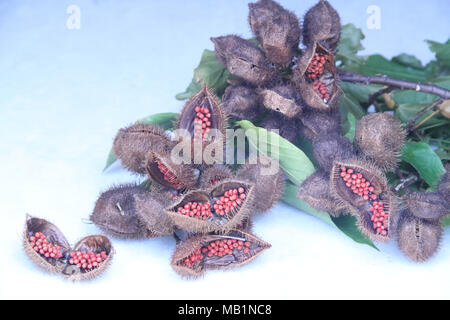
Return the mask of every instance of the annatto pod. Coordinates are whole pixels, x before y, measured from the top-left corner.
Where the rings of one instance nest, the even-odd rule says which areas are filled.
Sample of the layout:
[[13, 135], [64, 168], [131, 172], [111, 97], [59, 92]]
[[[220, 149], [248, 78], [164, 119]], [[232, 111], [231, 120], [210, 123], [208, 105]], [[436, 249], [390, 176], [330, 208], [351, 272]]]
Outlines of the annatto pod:
[[304, 18], [303, 29], [303, 41], [306, 46], [310, 46], [315, 42], [319, 42], [327, 47], [331, 51], [335, 50], [339, 41], [341, 29], [340, 18], [335, 9], [325, 0], [320, 0], [317, 4], [307, 11]]
[[391, 239], [395, 232], [396, 225], [398, 220], [398, 201], [395, 196], [391, 193], [385, 177], [379, 169], [369, 162], [357, 159], [351, 159], [346, 161], [335, 161], [330, 174], [331, 190], [334, 197], [341, 200], [343, 204], [347, 206], [351, 214], [357, 217], [360, 230], [373, 240], [382, 241], [387, 241]]
[[223, 180], [232, 178], [233, 174], [229, 168], [224, 165], [214, 165], [206, 168], [201, 172], [199, 180], [199, 185], [201, 189], [209, 188], [214, 185]]
[[295, 144], [298, 134], [299, 130], [301, 130], [302, 124], [300, 119], [294, 118], [290, 119], [278, 113], [274, 113], [264, 119], [260, 126], [268, 130], [278, 130], [278, 134], [285, 139]]
[[335, 109], [325, 112], [310, 109], [305, 111], [301, 118], [303, 125], [300, 129], [303, 136], [307, 138], [311, 141], [315, 141], [319, 136], [324, 135], [341, 135], [341, 119], [340, 115], [339, 110]]
[[385, 170], [393, 170], [397, 165], [401, 151], [405, 140], [406, 134], [402, 127], [401, 123], [394, 118], [391, 114], [385, 113], [375, 113], [364, 116], [357, 124], [355, 131], [355, 142], [364, 155], [368, 157], [375, 162], [376, 165]]
[[410, 192], [404, 196], [403, 201], [405, 207], [408, 208], [409, 212], [416, 217], [424, 219], [429, 219], [434, 220], [439, 219], [446, 214], [450, 213], [450, 208], [446, 200], [437, 192]]
[[450, 166], [448, 165], [445, 167], [447, 168], [447, 172], [443, 175], [438, 184], [437, 189], [437, 190], [442, 197], [443, 199], [447, 201], [447, 205], [450, 206], [450, 170], [449, 172]]
[[313, 143], [313, 153], [315, 158], [323, 170], [330, 172], [332, 168], [335, 161], [344, 161], [353, 157], [354, 157], [353, 147], [349, 140], [341, 135], [321, 134]]
[[206, 235], [197, 235], [179, 243], [172, 257], [171, 265], [175, 271], [183, 277], [192, 278], [199, 278], [207, 269], [228, 269], [241, 266], [251, 261], [264, 251], [272, 246], [268, 243], [263, 241], [254, 235], [240, 230], [233, 230], [223, 235], [216, 235], [212, 234]]
[[193, 190], [175, 199], [173, 203], [168, 206], [165, 211], [177, 227], [193, 232], [199, 232], [203, 233], [210, 232], [226, 232], [234, 228], [250, 215], [253, 209], [254, 197], [254, 183], [232, 178], [218, 182], [217, 184], [206, 190]]
[[260, 85], [272, 81], [275, 77], [275, 70], [265, 56], [263, 51], [254, 44], [233, 34], [228, 36], [223, 36], [211, 39], [215, 46], [216, 55], [219, 60], [228, 70], [231, 74], [244, 80], [254, 85]]
[[294, 13], [288, 11], [277, 3], [271, 0], [261, 0], [255, 3], [249, 3], [249, 24], [258, 41], [263, 47], [269, 60], [275, 63], [283, 65], [290, 62], [295, 51], [298, 47], [300, 39], [301, 31], [298, 20]]
[[407, 210], [405, 210], [400, 217], [397, 230], [397, 243], [399, 248], [407, 257], [416, 262], [423, 262], [431, 258], [434, 254], [438, 250], [443, 230], [439, 219], [433, 220], [422, 219], [414, 216]]
[[258, 97], [254, 89], [241, 85], [233, 85], [227, 87], [224, 94], [222, 98], [224, 108], [230, 116], [240, 120], [243, 119], [252, 121], [258, 117], [260, 110], [260, 106], [258, 101]]
[[307, 202], [309, 205], [318, 210], [324, 211], [330, 214], [335, 217], [339, 216], [346, 211], [346, 206], [342, 204], [342, 202], [333, 197], [331, 193], [330, 186], [330, 179], [329, 174], [322, 170], [321, 170], [314, 173], [307, 178], [303, 182], [300, 186], [297, 195], [298, 198]]
[[123, 165], [129, 170], [141, 174], [145, 174], [145, 157], [150, 150], [166, 150], [171, 149], [173, 143], [169, 137], [161, 127], [150, 124], [137, 123], [133, 125], [119, 130], [114, 140], [113, 149], [117, 157], [121, 160]]
[[297, 117], [302, 111], [301, 99], [299, 95], [295, 89], [289, 85], [280, 85], [272, 88], [262, 89], [258, 92], [261, 103], [265, 108], [282, 114], [289, 118]]
[[336, 70], [334, 58], [333, 54], [316, 42], [314, 42], [304, 53], [299, 60], [297, 65], [294, 69], [293, 81], [303, 100], [307, 105], [314, 109], [326, 111], [337, 107], [341, 90], [336, 82], [338, 77]]

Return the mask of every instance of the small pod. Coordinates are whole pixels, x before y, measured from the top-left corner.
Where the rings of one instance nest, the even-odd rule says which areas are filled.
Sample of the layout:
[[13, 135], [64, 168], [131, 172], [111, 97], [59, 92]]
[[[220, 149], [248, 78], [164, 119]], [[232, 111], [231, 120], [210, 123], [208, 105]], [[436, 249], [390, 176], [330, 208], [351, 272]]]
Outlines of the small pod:
[[289, 85], [282, 85], [267, 89], [262, 89], [258, 92], [261, 103], [266, 109], [280, 113], [288, 118], [292, 118], [296, 117], [301, 114], [302, 110], [302, 106], [300, 102], [301, 98], [294, 88]]
[[404, 206], [408, 209], [410, 213], [416, 217], [424, 219], [429, 219], [434, 220], [439, 219], [450, 212], [450, 209], [446, 200], [437, 192], [410, 192], [404, 196], [403, 200]]
[[334, 109], [327, 111], [323, 112], [315, 110], [306, 110], [302, 116], [301, 120], [304, 126], [300, 127], [302, 135], [311, 141], [315, 141], [319, 136], [332, 135], [342, 135], [341, 122], [341, 117], [338, 109]]
[[255, 90], [246, 86], [242, 85], [234, 85], [227, 87], [224, 94], [222, 98], [223, 104], [225, 110], [230, 116], [239, 120], [248, 120], [252, 121], [256, 119], [259, 115], [260, 111], [260, 106], [257, 94]]
[[197, 278], [204, 274], [207, 269], [228, 269], [241, 266], [250, 262], [267, 249], [272, 246], [268, 243], [263, 241], [254, 235], [240, 230], [230, 230], [227, 234], [221, 235], [216, 235], [212, 234], [206, 235], [196, 235], [186, 240], [179, 243], [172, 257], [171, 265], [176, 272], [182, 276], [188, 278]]
[[351, 158], [355, 156], [355, 154], [353, 151], [353, 147], [349, 140], [341, 135], [321, 134], [313, 143], [313, 154], [315, 158], [323, 170], [330, 172], [333, 165], [334, 161], [344, 161]]

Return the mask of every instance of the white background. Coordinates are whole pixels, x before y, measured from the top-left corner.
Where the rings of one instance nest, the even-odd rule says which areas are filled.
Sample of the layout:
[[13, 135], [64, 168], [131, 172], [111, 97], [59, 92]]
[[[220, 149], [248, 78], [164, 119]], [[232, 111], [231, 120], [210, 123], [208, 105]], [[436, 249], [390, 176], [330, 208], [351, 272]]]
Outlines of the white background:
[[[96, 227], [85, 223], [99, 194], [113, 184], [137, 179], [116, 165], [104, 174], [102, 170], [115, 133], [118, 129], [152, 113], [178, 111], [183, 104], [173, 98], [188, 85], [204, 48], [214, 48], [208, 37], [234, 33], [249, 37], [246, 2], [239, 0], [194, 1], [42, 0], [9, 1], [1, 0], [0, 7], [0, 203], [1, 230], [0, 298], [84, 298], [215, 299], [244, 298], [249, 299], [278, 298], [288, 299], [309, 298], [450, 298], [450, 232], [446, 230], [439, 255], [424, 264], [413, 264], [401, 254], [394, 243], [379, 245], [380, 251], [355, 243], [339, 231], [308, 215], [282, 204], [255, 220], [255, 233], [272, 244], [271, 248], [247, 266], [227, 272], [215, 271], [196, 281], [182, 280], [168, 265], [175, 242], [169, 237], [145, 241], [113, 241], [117, 254], [111, 267], [104, 276], [94, 281], [74, 284], [41, 272], [28, 260], [21, 248], [21, 235], [26, 213], [52, 220], [73, 243], [83, 236], [99, 232]], [[333, 0], [332, 4], [340, 11], [343, 23], [353, 22], [364, 30], [366, 53], [378, 52], [390, 57], [403, 52], [414, 53], [425, 63], [433, 57], [423, 39], [446, 41], [450, 31], [450, 4], [447, 0], [419, 1]], [[366, 8], [372, 4], [380, 5], [383, 24], [381, 30], [366, 30]], [[81, 30], [66, 29], [67, 6], [77, 4], [81, 10]], [[313, 0], [286, 0], [281, 3], [301, 16]]]

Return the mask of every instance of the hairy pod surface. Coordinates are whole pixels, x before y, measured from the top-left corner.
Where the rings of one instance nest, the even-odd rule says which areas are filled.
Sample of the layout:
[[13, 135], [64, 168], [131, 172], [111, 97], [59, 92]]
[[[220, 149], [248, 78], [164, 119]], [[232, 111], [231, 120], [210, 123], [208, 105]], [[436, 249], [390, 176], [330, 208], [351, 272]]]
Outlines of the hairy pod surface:
[[254, 44], [233, 34], [228, 36], [223, 36], [211, 39], [215, 46], [216, 55], [218, 59], [228, 70], [231, 74], [244, 80], [254, 85], [262, 85], [271, 81], [276, 77], [275, 69], [265, 56], [263, 51]]
[[405, 195], [403, 199], [404, 205], [413, 216], [424, 219], [429, 219], [434, 220], [439, 219], [446, 214], [450, 213], [450, 207], [447, 202], [440, 193], [436, 192], [410, 192]]
[[265, 89], [259, 90], [259, 98], [262, 104], [266, 109], [280, 113], [289, 118], [296, 117], [302, 113], [301, 97], [294, 88], [289, 85], [279, 85], [281, 86], [276, 86], [269, 89]]
[[203, 169], [200, 175], [199, 182], [199, 184], [200, 188], [204, 189], [209, 188], [214, 185], [223, 180], [232, 178], [233, 177], [233, 173], [231, 171], [227, 166], [223, 165], [214, 165]]
[[285, 139], [286, 139], [292, 143], [295, 143], [298, 135], [298, 133], [301, 129], [302, 125], [301, 120], [296, 118], [291, 119], [277, 113], [274, 113], [264, 119], [260, 126], [268, 130], [278, 130], [278, 134]]
[[376, 165], [385, 170], [393, 170], [399, 161], [399, 157], [405, 141], [406, 134], [402, 127], [401, 123], [394, 118], [393, 115], [386, 113], [375, 113], [364, 116], [357, 124], [355, 131], [355, 142], [364, 155], [373, 160]]
[[231, 116], [239, 120], [248, 120], [253, 121], [258, 117], [260, 110], [260, 106], [258, 102], [258, 98], [257, 94], [254, 89], [241, 85], [235, 85], [227, 87], [224, 94], [222, 98], [225, 111]]
[[192, 278], [199, 278], [207, 269], [228, 269], [238, 267], [247, 264], [271, 246], [254, 235], [240, 230], [232, 230], [227, 233], [222, 235], [214, 234], [196, 235], [180, 243], [177, 247], [172, 257], [171, 265], [175, 271], [183, 277]]
[[449, 172], [450, 166], [447, 166], [447, 171], [441, 178], [438, 184], [437, 189], [437, 190], [442, 197], [444, 199], [447, 201], [447, 205], [450, 205], [450, 170]]
[[355, 156], [352, 145], [349, 140], [341, 135], [333, 135], [325, 134], [319, 136], [313, 143], [313, 154], [315, 158], [323, 170], [330, 172], [332, 168], [335, 161], [344, 161], [349, 159]]
[[327, 112], [322, 112], [314, 110], [307, 110], [301, 118], [303, 125], [301, 129], [301, 134], [311, 141], [317, 140], [319, 136], [324, 135], [341, 135], [341, 118], [340, 114], [338, 110], [334, 109]]
[[249, 3], [249, 23], [251, 28], [257, 39], [264, 49], [269, 60], [277, 64], [285, 65], [291, 62], [292, 57], [299, 44], [301, 33], [300, 25], [295, 14], [285, 9], [273, 0], [261, 0], [255, 3]]

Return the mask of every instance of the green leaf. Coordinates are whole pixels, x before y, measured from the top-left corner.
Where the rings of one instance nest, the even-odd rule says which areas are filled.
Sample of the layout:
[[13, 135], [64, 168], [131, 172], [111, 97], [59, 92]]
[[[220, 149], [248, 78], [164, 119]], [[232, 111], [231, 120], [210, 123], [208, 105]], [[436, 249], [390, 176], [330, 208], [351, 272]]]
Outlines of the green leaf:
[[342, 27], [340, 40], [337, 49], [336, 60], [341, 62], [341, 67], [348, 71], [357, 72], [359, 68], [359, 65], [363, 63], [365, 59], [364, 57], [357, 56], [357, 52], [365, 48], [361, 45], [361, 42], [365, 37], [360, 28], [356, 28], [353, 24], [347, 24]]
[[184, 100], [196, 93], [206, 84], [215, 91], [215, 94], [221, 97], [228, 85], [227, 80], [232, 76], [219, 61], [216, 57], [215, 52], [210, 50], [204, 50], [199, 65], [194, 70], [194, 75], [193, 79], [185, 91], [176, 95], [176, 99], [180, 100]]
[[117, 159], [117, 158], [112, 148], [109, 152], [105, 166], [103, 170], [104, 171], [112, 165]]
[[346, 94], [345, 92], [341, 95], [340, 100], [340, 107], [346, 109], [354, 115], [357, 120], [361, 119], [366, 113], [360, 104], [359, 101], [350, 94]]
[[418, 81], [427, 81], [427, 74], [423, 71], [409, 68], [394, 62], [390, 61], [384, 57], [378, 54], [370, 56], [360, 68], [361, 73], [368, 75], [375, 75], [380, 74], [385, 75], [389, 77], [417, 82]]
[[447, 227], [450, 226], [450, 215], [445, 216], [442, 220], [442, 223], [443, 227]]
[[392, 57], [392, 61], [405, 66], [420, 70], [423, 70], [424, 68], [420, 60], [417, 58], [415, 56], [403, 53], [393, 58]]
[[345, 136], [346, 137], [352, 142], [353, 142], [355, 136], [356, 120], [356, 119], [352, 113], [348, 113], [347, 117], [349, 125], [349, 129]]
[[361, 103], [366, 103], [366, 105], [369, 101], [369, 96], [374, 93], [380, 90], [383, 87], [380, 85], [365, 85], [347, 82], [341, 82], [340, 85], [341, 88], [345, 94], [345, 95], [349, 95], [353, 97], [358, 101]]
[[436, 54], [436, 57], [439, 63], [444, 66], [449, 67], [450, 67], [450, 44], [448, 40], [447, 43], [439, 43], [434, 41], [428, 40], [427, 41], [428, 45], [429, 43], [430, 50]]
[[256, 137], [253, 135], [246, 136], [250, 147], [261, 152], [259, 138], [262, 133], [267, 136], [267, 152], [269, 156], [279, 161], [280, 165], [288, 178], [295, 184], [299, 185], [310, 175], [315, 172], [314, 166], [305, 153], [289, 141], [274, 133], [263, 128], [257, 127], [247, 120], [237, 121], [236, 124], [245, 130], [256, 130]]
[[370, 239], [361, 233], [356, 224], [356, 218], [350, 215], [344, 215], [346, 216], [341, 216], [337, 218], [331, 218], [334, 223], [339, 229], [356, 242], [359, 243], [368, 245], [379, 251], [379, 250]]
[[421, 142], [407, 142], [402, 152], [401, 159], [406, 162], [410, 164], [417, 170], [420, 175], [431, 188], [435, 187], [440, 177], [445, 171], [445, 170], [439, 157], [427, 143]]

